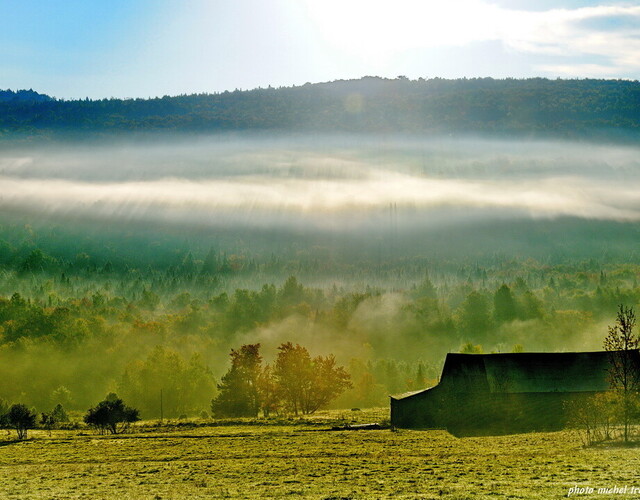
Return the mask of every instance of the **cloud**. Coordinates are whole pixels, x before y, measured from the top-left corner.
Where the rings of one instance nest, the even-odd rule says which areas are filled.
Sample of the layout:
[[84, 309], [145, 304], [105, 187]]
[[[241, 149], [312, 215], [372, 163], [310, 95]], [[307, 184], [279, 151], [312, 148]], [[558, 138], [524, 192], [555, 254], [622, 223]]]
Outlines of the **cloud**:
[[323, 38], [341, 51], [371, 62], [391, 61], [402, 54], [442, 47], [463, 47], [474, 43], [498, 41], [510, 52], [543, 57], [544, 62], [535, 62], [532, 69], [556, 76], [585, 77], [615, 77], [637, 75], [640, 70], [640, 6], [628, 5], [597, 5], [574, 8], [559, 8], [530, 10], [510, 8], [487, 1], [477, 0], [458, 0], [454, 2], [410, 0], [399, 0], [393, 3], [375, 0], [355, 0], [348, 2], [333, 0], [305, 0], [304, 4]]
[[[549, 62], [535, 66], [540, 70], [562, 76], [581, 76], [614, 77], [636, 73], [640, 70], [640, 6], [611, 6], [603, 5], [573, 9], [555, 9], [542, 12], [528, 12], [524, 17], [522, 12], [504, 11], [505, 19], [510, 18], [509, 28], [503, 30], [501, 38], [507, 47], [520, 52], [545, 55], [559, 58], [562, 62]], [[586, 57], [589, 61], [583, 62]]]

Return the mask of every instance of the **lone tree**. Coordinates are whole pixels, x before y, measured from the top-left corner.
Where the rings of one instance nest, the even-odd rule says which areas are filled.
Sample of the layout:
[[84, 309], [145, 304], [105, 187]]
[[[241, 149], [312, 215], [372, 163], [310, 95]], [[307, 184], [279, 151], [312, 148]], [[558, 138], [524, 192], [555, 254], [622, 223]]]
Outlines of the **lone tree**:
[[279, 392], [284, 402], [296, 415], [300, 412], [304, 414], [310, 414], [327, 405], [347, 388], [351, 387], [350, 376], [343, 367], [337, 366], [333, 355], [311, 358], [307, 349], [299, 345], [288, 342], [281, 345], [273, 372]]
[[90, 408], [84, 418], [85, 423], [95, 427], [102, 433], [107, 431], [113, 434], [116, 434], [128, 428], [129, 424], [140, 420], [138, 410], [127, 406], [124, 403], [120, 398], [108, 397], [105, 400], [100, 402], [96, 407]]
[[260, 344], [243, 345], [239, 350], [231, 350], [231, 367], [218, 384], [219, 394], [211, 403], [211, 411], [215, 417], [256, 417], [261, 406], [259, 389], [262, 366], [262, 358], [259, 353]]
[[26, 406], [23, 404], [15, 404], [10, 408], [6, 417], [8, 424], [12, 427], [16, 429], [18, 439], [22, 440], [27, 438], [27, 430], [35, 427], [37, 415]]
[[610, 353], [609, 383], [612, 389], [617, 393], [621, 406], [624, 429], [624, 441], [628, 442], [630, 425], [634, 413], [634, 409], [637, 399], [637, 394], [640, 387], [640, 366], [638, 352], [640, 340], [633, 332], [636, 322], [636, 317], [633, 309], [620, 305], [617, 315], [615, 325], [609, 326], [608, 333], [604, 341], [604, 349]]

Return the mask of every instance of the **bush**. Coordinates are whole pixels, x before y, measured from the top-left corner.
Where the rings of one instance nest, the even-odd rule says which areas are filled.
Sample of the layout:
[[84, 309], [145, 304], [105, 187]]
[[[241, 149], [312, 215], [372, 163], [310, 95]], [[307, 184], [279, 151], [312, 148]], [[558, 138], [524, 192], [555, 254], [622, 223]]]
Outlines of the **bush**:
[[578, 432], [584, 446], [590, 446], [596, 443], [612, 439], [615, 437], [615, 432], [614, 423], [619, 420], [616, 410], [616, 406], [618, 402], [617, 394], [610, 392], [597, 394], [586, 398], [575, 399], [568, 402], [565, 406], [569, 416], [567, 424]]
[[140, 420], [138, 410], [126, 406], [123, 401], [110, 395], [110, 397], [99, 403], [96, 407], [90, 408], [84, 417], [84, 421], [88, 424], [96, 428], [102, 433], [107, 431], [113, 434], [124, 431], [132, 423]]

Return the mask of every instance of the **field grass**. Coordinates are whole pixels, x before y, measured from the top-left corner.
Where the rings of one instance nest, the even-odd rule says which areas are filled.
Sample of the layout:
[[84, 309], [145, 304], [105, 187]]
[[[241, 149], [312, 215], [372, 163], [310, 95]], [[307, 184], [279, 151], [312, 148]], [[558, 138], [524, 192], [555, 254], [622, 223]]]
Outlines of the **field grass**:
[[333, 425], [348, 422], [358, 423], [378, 421], [385, 417], [385, 410], [367, 410], [360, 412], [326, 412], [304, 420], [272, 421], [262, 426], [250, 421], [227, 422], [225, 426], [196, 421], [159, 425], [153, 422], [138, 424], [130, 433], [114, 436], [102, 436], [87, 430], [32, 431], [29, 441], [18, 442], [8, 438], [0, 444], [0, 498], [20, 499], [115, 498], [119, 499], [230, 498], [304, 498], [325, 499], [408, 498], [415, 499], [442, 498], [562, 498], [576, 485], [595, 487], [596, 492], [588, 498], [620, 498], [614, 495], [597, 495], [597, 487], [639, 486], [640, 449], [615, 447], [583, 448], [578, 438], [570, 432], [524, 434], [509, 436], [456, 438], [443, 431], [329, 430]]

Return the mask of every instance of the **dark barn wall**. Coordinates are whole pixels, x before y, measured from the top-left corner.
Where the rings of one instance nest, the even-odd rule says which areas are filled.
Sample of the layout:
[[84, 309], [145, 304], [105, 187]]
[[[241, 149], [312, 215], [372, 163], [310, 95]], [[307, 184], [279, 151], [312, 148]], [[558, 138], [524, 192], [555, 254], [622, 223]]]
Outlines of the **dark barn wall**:
[[446, 404], [447, 411], [443, 418], [446, 423], [445, 428], [454, 435], [500, 434], [537, 431], [556, 431], [565, 427], [570, 416], [567, 406], [571, 401], [586, 399], [597, 393], [593, 392], [567, 393], [554, 392], [544, 393], [487, 393], [483, 394], [473, 393], [460, 393], [451, 395]]
[[399, 428], [420, 428], [424, 429], [445, 428], [445, 423], [442, 418], [442, 411], [446, 403], [443, 389], [437, 385], [436, 387], [408, 397], [400, 399], [391, 398], [391, 426]]
[[472, 435], [516, 433], [520, 432], [560, 430], [566, 426], [569, 415], [566, 406], [571, 401], [585, 399], [597, 393], [595, 392], [564, 393], [560, 392], [542, 393], [508, 393], [448, 392], [439, 385], [429, 390], [400, 399], [391, 398], [391, 426], [399, 428], [428, 429], [445, 429], [457, 436]]

